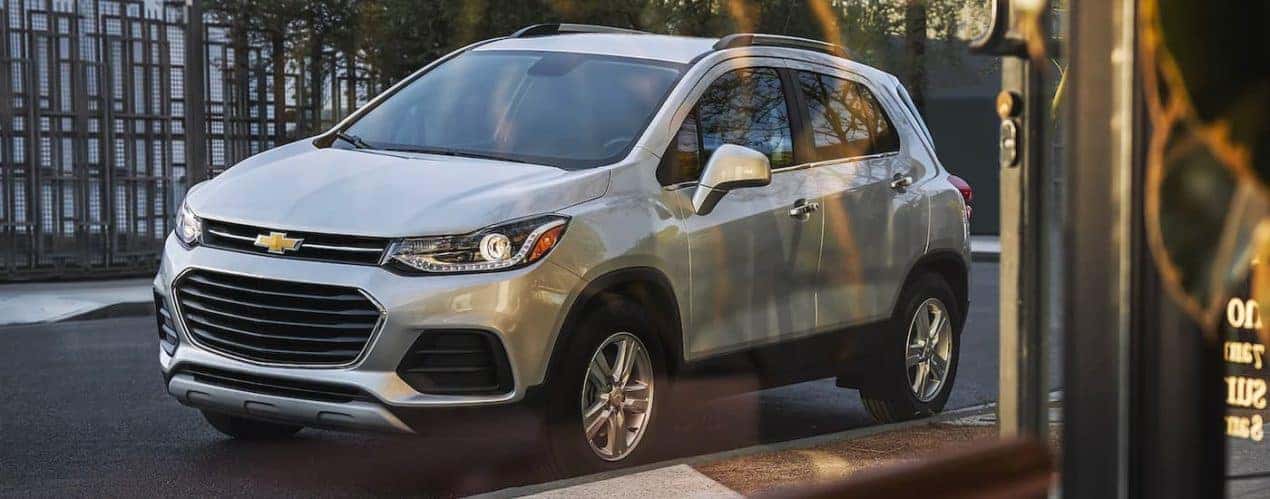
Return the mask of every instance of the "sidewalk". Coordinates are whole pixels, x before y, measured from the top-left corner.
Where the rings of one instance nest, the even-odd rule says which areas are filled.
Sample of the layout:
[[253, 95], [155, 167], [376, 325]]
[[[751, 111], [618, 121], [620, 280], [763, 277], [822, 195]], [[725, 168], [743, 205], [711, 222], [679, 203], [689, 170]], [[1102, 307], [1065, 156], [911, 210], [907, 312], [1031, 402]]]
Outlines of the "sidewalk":
[[[839, 480], [859, 471], [932, 456], [996, 438], [998, 434], [994, 406], [988, 405], [953, 411], [928, 419], [868, 427], [791, 441], [751, 447], [542, 484], [506, 489], [479, 496], [492, 498], [513, 497], [562, 498], [603, 496], [640, 498], [689, 497], [699, 498], [740, 497], [776, 491], [786, 487], [811, 485], [822, 481]], [[1058, 420], [1057, 401], [1053, 401], [1050, 418]]]
[[152, 282], [150, 278], [114, 280], [0, 284], [0, 326], [52, 322], [73, 319], [86, 319], [151, 314], [153, 307]]
[[970, 235], [972, 261], [999, 261], [1001, 248], [999, 236], [993, 235]]

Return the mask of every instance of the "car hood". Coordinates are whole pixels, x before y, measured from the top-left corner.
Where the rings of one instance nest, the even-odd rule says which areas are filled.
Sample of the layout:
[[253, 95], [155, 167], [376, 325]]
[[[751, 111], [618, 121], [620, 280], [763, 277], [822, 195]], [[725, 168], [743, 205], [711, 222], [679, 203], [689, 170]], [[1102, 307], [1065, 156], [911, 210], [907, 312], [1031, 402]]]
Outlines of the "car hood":
[[504, 221], [559, 210], [603, 195], [608, 185], [608, 172], [602, 169], [571, 172], [548, 166], [448, 156], [318, 148], [308, 139], [256, 155], [189, 191], [186, 203], [199, 217], [278, 229], [382, 237], [402, 237], [464, 233]]

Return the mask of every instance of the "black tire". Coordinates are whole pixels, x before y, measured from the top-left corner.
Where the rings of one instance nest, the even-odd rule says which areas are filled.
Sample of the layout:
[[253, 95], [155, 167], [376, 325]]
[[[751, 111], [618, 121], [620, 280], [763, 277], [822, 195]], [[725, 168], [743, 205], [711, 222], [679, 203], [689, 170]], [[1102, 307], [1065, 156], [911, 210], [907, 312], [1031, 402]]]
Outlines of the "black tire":
[[[895, 312], [889, 322], [877, 361], [876, 379], [861, 389], [861, 397], [867, 412], [877, 423], [889, 423], [933, 415], [942, 411], [954, 386], [959, 360], [961, 327], [963, 323], [963, 311], [959, 310], [959, 303], [946, 281], [936, 274], [924, 274], [908, 281], [901, 293]], [[925, 401], [918, 398], [909, 382], [909, 369], [905, 363], [909, 327], [919, 307], [930, 298], [934, 298], [942, 302], [950, 317], [952, 331], [951, 340], [951, 356], [946, 377], [935, 396]]]
[[291, 437], [303, 428], [302, 426], [281, 424], [244, 418], [216, 412], [202, 411], [204, 417], [208, 423], [220, 432], [235, 439], [248, 440], [276, 440]]
[[[670, 398], [664, 349], [654, 323], [647, 318], [647, 312], [633, 302], [617, 297], [600, 297], [599, 304], [590, 309], [582, 318], [560, 352], [564, 355], [554, 370], [548, 391], [545, 412], [546, 437], [557, 471], [569, 476], [598, 472], [647, 462], [655, 456], [658, 426]], [[607, 339], [620, 332], [629, 333], [639, 339], [648, 353], [654, 375], [651, 405], [643, 433], [627, 456], [615, 461], [605, 460], [592, 449], [583, 429], [582, 418], [582, 392], [592, 356]]]

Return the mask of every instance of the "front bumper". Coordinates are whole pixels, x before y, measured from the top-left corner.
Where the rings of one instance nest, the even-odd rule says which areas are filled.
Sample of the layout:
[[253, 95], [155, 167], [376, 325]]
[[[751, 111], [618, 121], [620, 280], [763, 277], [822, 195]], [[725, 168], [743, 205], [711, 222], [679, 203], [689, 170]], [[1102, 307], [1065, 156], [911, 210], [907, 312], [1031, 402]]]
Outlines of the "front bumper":
[[[155, 291], [174, 303], [173, 283], [187, 270], [196, 268], [273, 279], [352, 287], [362, 290], [385, 312], [382, 320], [359, 359], [347, 367], [331, 368], [269, 365], [227, 356], [205, 348], [193, 341], [181, 320], [175, 320], [181, 342], [171, 356], [160, 349], [160, 362], [171, 394], [187, 405], [265, 419], [282, 420], [317, 426], [331, 426], [394, 431], [410, 431], [394, 414], [414, 408], [461, 407], [508, 404], [522, 400], [529, 388], [542, 383], [564, 312], [582, 285], [577, 275], [547, 260], [519, 270], [478, 274], [426, 276], [402, 276], [378, 267], [287, 259], [202, 247], [186, 249], [169, 236], [160, 270], [154, 281]], [[487, 395], [446, 395], [419, 393], [397, 375], [396, 368], [411, 345], [429, 330], [478, 329], [495, 335], [506, 351], [514, 383], [510, 392]], [[375, 402], [334, 403], [279, 396], [200, 382], [183, 371], [201, 366], [266, 378], [324, 383], [355, 388], [371, 396]]]
[[413, 430], [382, 405], [367, 402], [355, 401], [339, 403], [292, 398], [236, 389], [200, 382], [188, 373], [180, 373], [171, 377], [168, 383], [168, 392], [183, 404], [197, 408], [268, 420], [295, 423], [308, 426], [364, 431], [413, 433]]

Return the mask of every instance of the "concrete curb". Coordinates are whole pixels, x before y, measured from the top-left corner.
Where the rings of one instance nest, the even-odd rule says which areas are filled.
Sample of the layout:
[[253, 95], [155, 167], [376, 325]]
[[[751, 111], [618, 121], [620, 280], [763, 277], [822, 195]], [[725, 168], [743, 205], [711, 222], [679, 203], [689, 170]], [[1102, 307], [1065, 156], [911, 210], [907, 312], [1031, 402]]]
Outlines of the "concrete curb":
[[143, 278], [115, 280], [62, 282], [38, 282], [7, 284], [0, 286], [0, 326], [30, 325], [122, 317], [143, 316], [153, 314], [152, 280]]
[[52, 323], [74, 321], [106, 319], [110, 318], [131, 317], [153, 315], [155, 312], [155, 304], [148, 301], [146, 302], [129, 302], [112, 304], [96, 309], [49, 321], [46, 323]]
[[73, 313], [69, 315], [51, 318], [46, 320], [0, 323], [0, 328], [38, 325], [43, 324], [52, 324], [66, 322], [107, 319], [129, 317], [141, 317], [155, 314], [154, 302], [147, 301], [145, 302], [128, 302], [108, 304], [94, 309]]
[[[889, 424], [870, 426], [776, 443], [758, 445], [703, 455], [675, 459], [611, 471], [531, 485], [507, 488], [470, 497], [487, 499], [520, 497], [597, 482], [674, 466], [699, 464], [769, 452], [812, 447], [831, 442], [863, 438], [881, 433], [954, 420], [991, 412], [997, 403], [992, 402], [946, 412], [934, 417]], [[669, 491], [665, 497], [675, 497], [676, 493]]]

